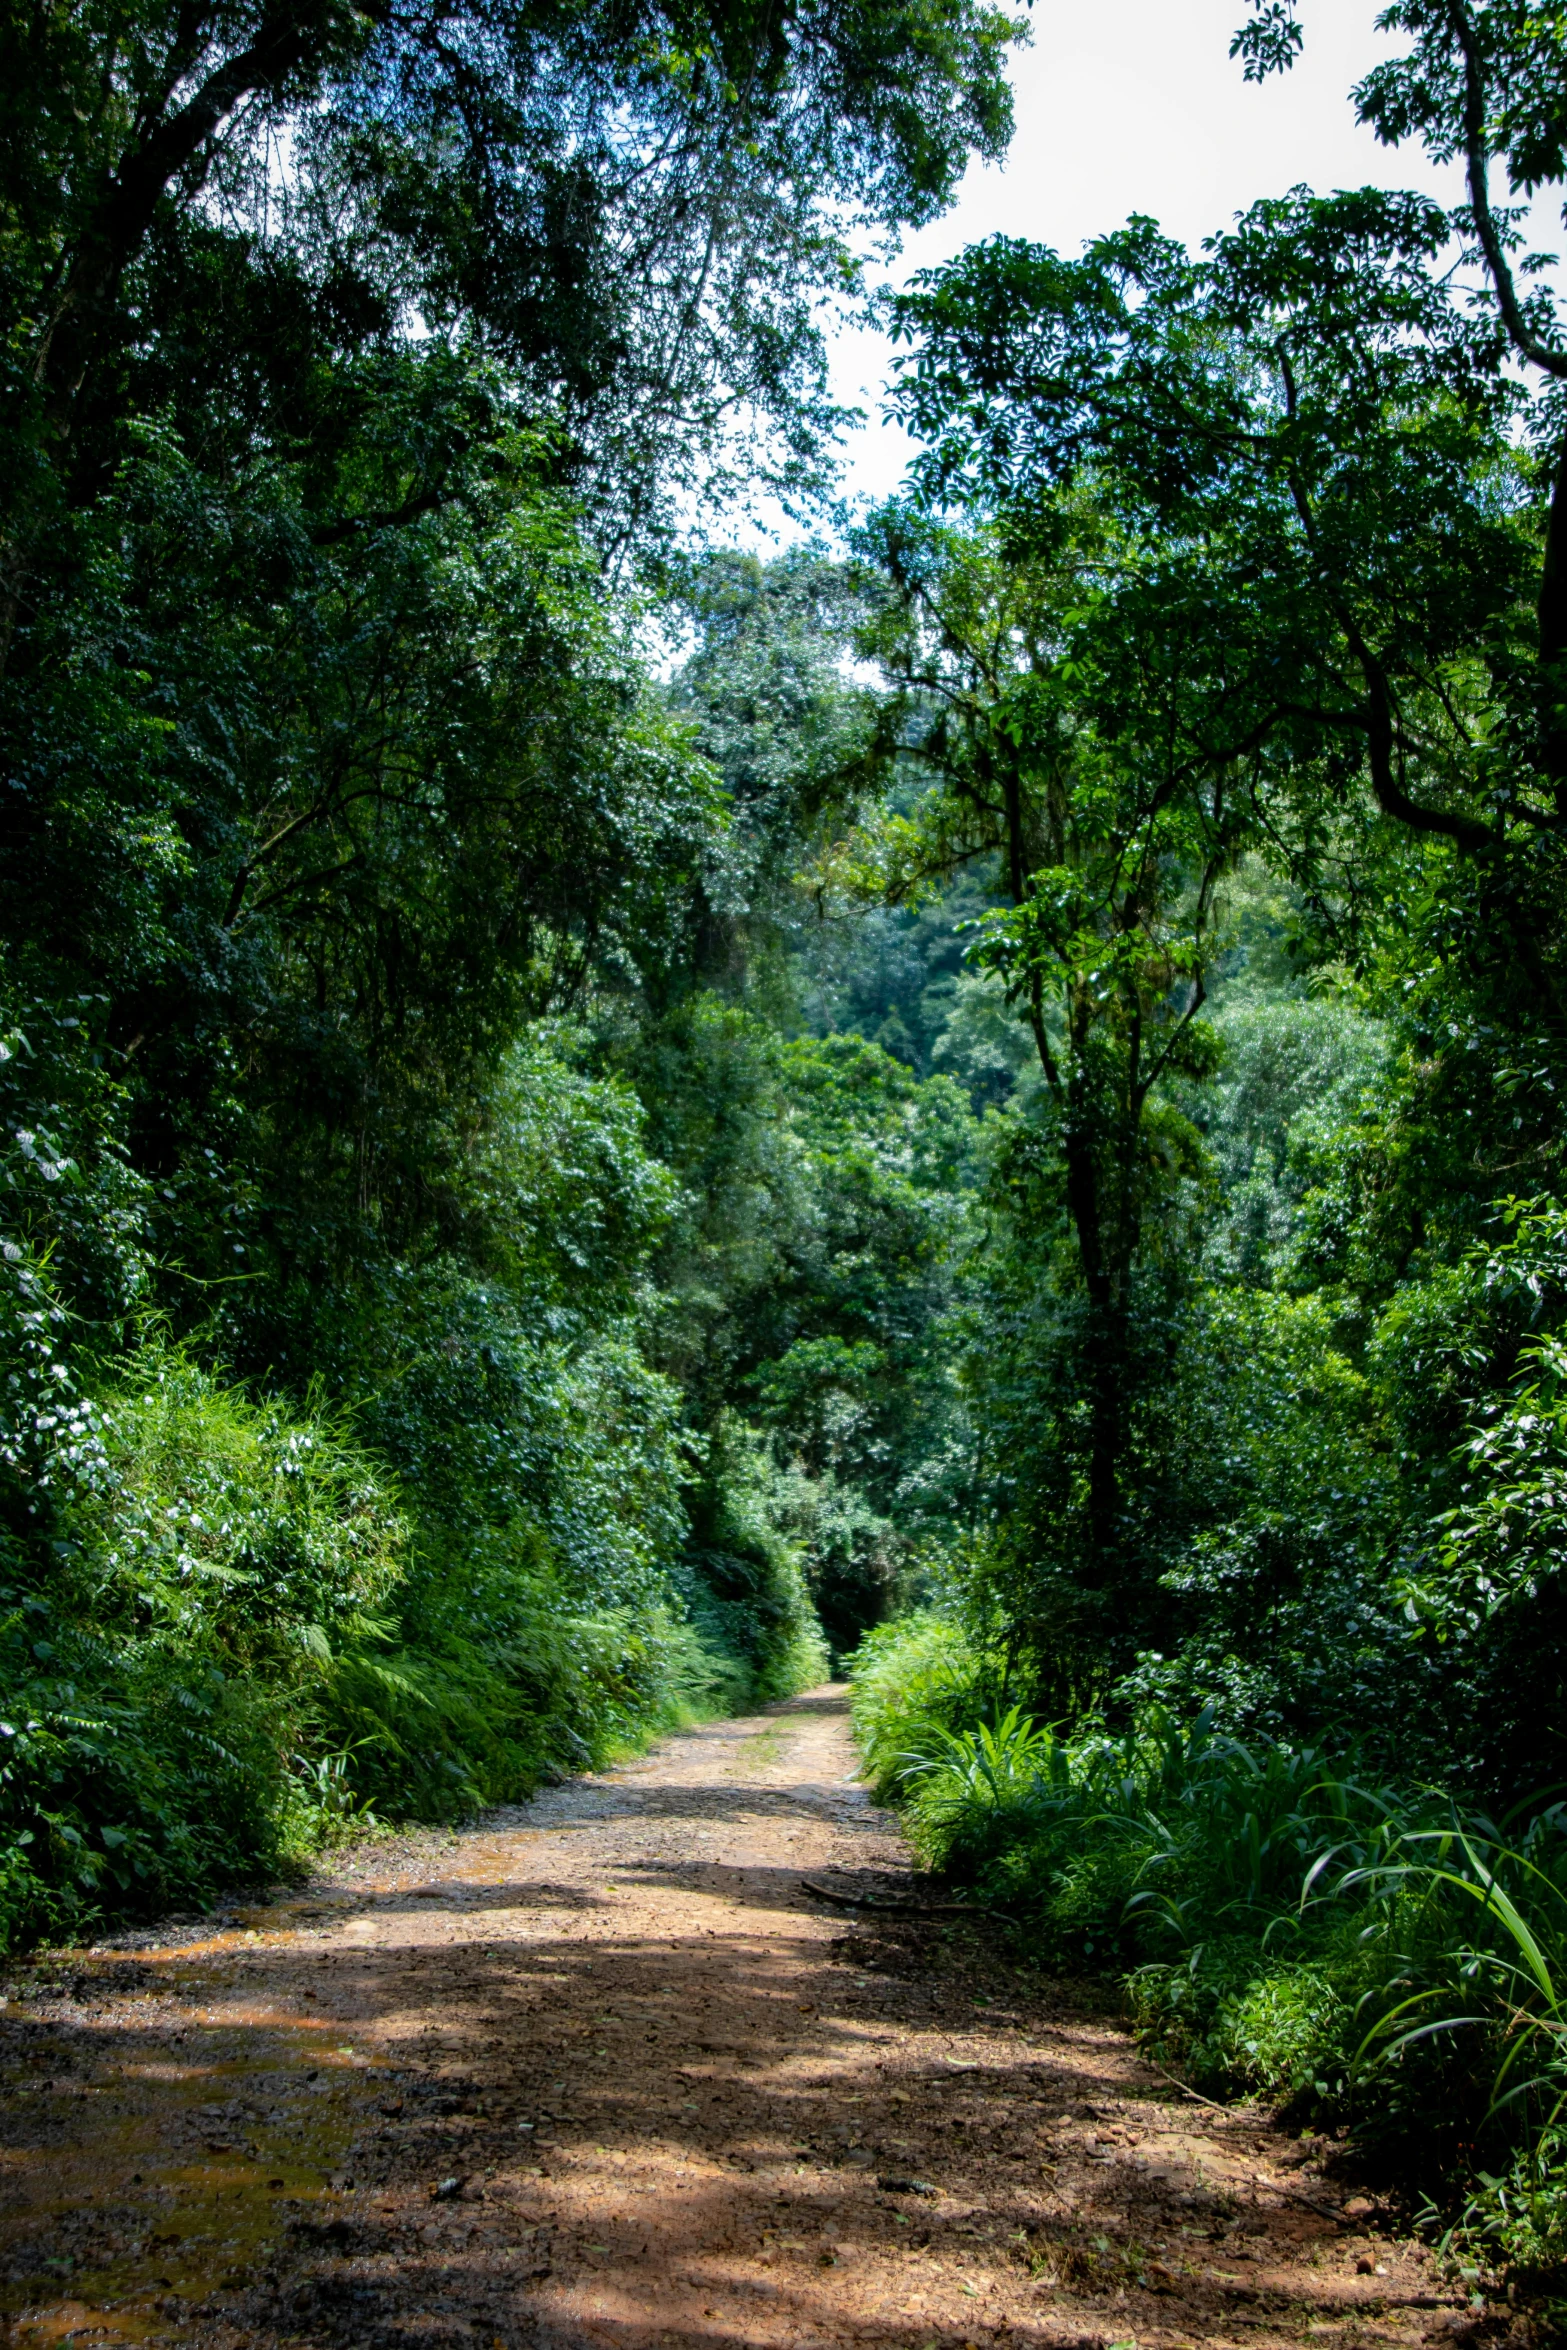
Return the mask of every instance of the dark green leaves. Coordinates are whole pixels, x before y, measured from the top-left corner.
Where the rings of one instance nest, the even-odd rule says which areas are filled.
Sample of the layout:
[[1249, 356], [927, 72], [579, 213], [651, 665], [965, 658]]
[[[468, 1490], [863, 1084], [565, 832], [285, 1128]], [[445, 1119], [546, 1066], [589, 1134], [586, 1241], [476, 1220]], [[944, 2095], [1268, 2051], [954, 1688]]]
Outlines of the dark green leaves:
[[1244, 78], [1249, 82], [1260, 82], [1272, 74], [1290, 70], [1304, 43], [1303, 31], [1288, 0], [1265, 0], [1265, 4], [1243, 25], [1232, 40], [1229, 54], [1244, 59]]

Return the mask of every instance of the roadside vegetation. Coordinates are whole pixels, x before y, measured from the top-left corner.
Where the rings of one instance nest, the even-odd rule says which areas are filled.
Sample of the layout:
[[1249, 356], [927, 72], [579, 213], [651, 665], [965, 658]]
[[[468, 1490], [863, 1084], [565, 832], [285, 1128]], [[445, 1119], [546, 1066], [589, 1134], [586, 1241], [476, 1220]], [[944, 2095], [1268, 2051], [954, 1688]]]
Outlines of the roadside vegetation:
[[[17, 19], [0, 213], [0, 1940], [63, 1936], [289, 1870], [374, 1820], [459, 1818], [707, 1713], [785, 1697], [851, 1656], [865, 1752], [929, 1859], [1003, 1913], [1034, 1958], [1117, 1976], [1160, 2062], [1353, 2138], [1516, 2283], [1567, 2291], [1567, 1205], [1567, 333], [1518, 206], [1567, 185], [1562, 30], [1513, 0], [1396, 0], [1356, 109], [1384, 141], [1464, 164], [1464, 208], [1382, 189], [1272, 191], [1193, 253], [1138, 217], [1076, 255], [996, 237], [887, 297], [914, 463], [900, 496], [762, 560], [731, 545], [762, 495], [823, 519], [835, 437], [823, 321], [873, 292], [870, 253], [942, 211], [969, 160], [1004, 154], [1017, 19], [980, 5], [492, 7], [479, 17], [136, 4]], [[1287, 68], [1309, 31], [1269, 0], [1232, 53], [1251, 79]]]
[[1220, 1732], [1208, 1711], [1184, 1723], [1151, 1706], [1118, 1732], [1091, 1722], [1063, 1735], [1005, 1703], [1003, 1660], [974, 1652], [946, 1619], [925, 1616], [870, 1634], [855, 1665], [856, 1725], [884, 1796], [899, 1803], [922, 1858], [999, 1916], [1030, 1966], [1107, 1977], [1120, 1986], [1147, 2052], [1211, 2098], [1260, 2098], [1296, 2129], [1349, 2140], [1364, 2171], [1423, 2211], [1454, 2246], [1526, 2291], [1557, 2299], [1567, 2251], [1561, 2112], [1567, 2077], [1567, 1839], [1557, 1805], [1498, 1818], [1437, 1788], [1367, 1768], [1340, 1733], [1331, 1751]]
[[[0, 1941], [62, 1935], [305, 1865], [312, 1848], [371, 1819], [455, 1817], [641, 1742], [662, 1726], [799, 1688], [876, 1613], [897, 1557], [889, 1502], [948, 1403], [932, 1342], [961, 1225], [972, 1119], [961, 1091], [798, 1009], [787, 967], [798, 861], [844, 797], [873, 709], [840, 678], [849, 596], [832, 566], [801, 556], [768, 588], [756, 566], [688, 558], [674, 525], [690, 499], [721, 516], [758, 485], [805, 498], [833, 439], [819, 303], [861, 296], [847, 246], [931, 217], [971, 156], [1005, 148], [1012, 20], [988, 7], [785, 10], [500, 6], [483, 20], [298, 5], [164, 8], [18, 18], [5, 99], [0, 292]], [[661, 629], [687, 649], [672, 687], [650, 657]]]

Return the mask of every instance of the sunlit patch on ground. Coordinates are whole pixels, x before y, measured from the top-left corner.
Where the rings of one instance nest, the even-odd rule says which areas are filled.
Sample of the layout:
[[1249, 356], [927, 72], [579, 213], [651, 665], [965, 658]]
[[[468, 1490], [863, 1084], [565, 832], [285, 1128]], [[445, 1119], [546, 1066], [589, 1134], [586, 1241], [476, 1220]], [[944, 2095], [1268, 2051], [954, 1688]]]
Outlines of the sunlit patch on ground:
[[907, 1852], [856, 1786], [839, 1692], [674, 1739], [648, 1762], [573, 1784], [464, 1833], [404, 1837], [360, 1850], [305, 1896], [233, 1913], [201, 1937], [60, 1960], [15, 1983], [0, 2020], [8, 2120], [0, 2171], [0, 2306], [17, 2344], [183, 2342], [211, 2350], [318, 2344], [321, 2350], [558, 2350], [585, 2343], [796, 2350], [868, 2339], [923, 2350], [1039, 2343], [1160, 2350], [1321, 2339], [1409, 2344], [1458, 2315], [1424, 2253], [1388, 2238], [1257, 2114], [1206, 2112], [1142, 2066], [1125, 2035], [1070, 1994], [1022, 1980], [966, 1926], [830, 1909], [805, 1884], [910, 1895]]

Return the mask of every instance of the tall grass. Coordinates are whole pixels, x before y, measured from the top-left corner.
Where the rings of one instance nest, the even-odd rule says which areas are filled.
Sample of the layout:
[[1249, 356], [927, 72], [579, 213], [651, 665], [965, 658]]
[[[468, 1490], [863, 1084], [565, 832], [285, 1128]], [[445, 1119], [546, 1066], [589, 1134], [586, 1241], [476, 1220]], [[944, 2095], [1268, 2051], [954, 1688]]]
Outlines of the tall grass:
[[1558, 1803], [1497, 1821], [1438, 1792], [1369, 1776], [1323, 1750], [1223, 1736], [1206, 1713], [1184, 1724], [1153, 1711], [1124, 1733], [1088, 1726], [1068, 1736], [997, 1700], [997, 1667], [965, 1653], [960, 1633], [926, 1619], [879, 1633], [856, 1669], [856, 1713], [869, 1770], [902, 1801], [911, 1835], [925, 1858], [1013, 1918], [1037, 1961], [1118, 1975], [1148, 2046], [1210, 2094], [1262, 2094], [1304, 2120], [1348, 2126], [1368, 2156], [1423, 2191], [1512, 2268], [1567, 2281], [1567, 1811]]

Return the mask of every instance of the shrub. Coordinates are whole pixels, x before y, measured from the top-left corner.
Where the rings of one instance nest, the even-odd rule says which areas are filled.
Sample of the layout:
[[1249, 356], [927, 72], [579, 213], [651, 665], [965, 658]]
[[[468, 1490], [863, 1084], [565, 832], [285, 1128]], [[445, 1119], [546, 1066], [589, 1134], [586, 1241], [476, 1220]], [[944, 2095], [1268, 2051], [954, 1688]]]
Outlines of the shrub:
[[[235, 1384], [169, 1336], [109, 1354], [108, 1291], [128, 1323], [147, 1267], [140, 1222], [151, 1193], [126, 1175], [115, 1135], [126, 1105], [82, 1047], [74, 1015], [39, 1025], [0, 1028], [0, 1093], [18, 1128], [0, 1163], [0, 1451], [0, 1942], [87, 1930], [106, 1914], [206, 1899], [223, 1885], [284, 1872], [368, 1815], [451, 1819], [632, 1747], [654, 1731], [819, 1680], [828, 1663], [775, 1468], [755, 1434], [724, 1419], [698, 1483], [696, 1540], [684, 1502], [698, 1448], [682, 1427], [682, 1392], [643, 1353], [647, 1261], [671, 1208], [672, 1178], [643, 1148], [641, 1111], [625, 1085], [583, 1072], [579, 1039], [549, 1024], [507, 1056], [473, 1136], [450, 1136], [448, 1223], [463, 1245], [403, 1259], [373, 1247], [328, 1275], [304, 1250], [285, 1279], [241, 1283], [200, 1338], [258, 1366], [279, 1354], [298, 1380], [293, 1396]], [[45, 1041], [53, 1126], [30, 1102], [44, 1064]]]
[[97, 1407], [99, 1455], [91, 1476], [79, 1478], [69, 1512], [77, 1594], [99, 1625], [131, 1637], [165, 1638], [235, 1671], [252, 1671], [280, 1687], [309, 1683], [331, 1659], [335, 1637], [358, 1630], [403, 1577], [409, 1527], [389, 1481], [323, 1414], [315, 1396], [298, 1412], [273, 1399], [254, 1404], [177, 1352], [149, 1349], [121, 1366], [116, 1385]]
[[860, 1748], [881, 1801], [897, 1788], [909, 1764], [930, 1755], [937, 1733], [973, 1723], [996, 1703], [1003, 1682], [999, 1663], [972, 1644], [958, 1623], [937, 1611], [927, 1610], [873, 1627], [847, 1662], [852, 1681], [852, 1717]]
[[402, 1575], [407, 1526], [387, 1481], [322, 1415], [249, 1402], [170, 1349], [153, 1347], [123, 1361], [98, 1396], [58, 1413], [28, 1483], [48, 1505], [48, 1544], [11, 1542], [0, 1606], [0, 1679], [6, 1710], [0, 1783], [0, 1930], [6, 1939], [83, 1928], [109, 1907], [141, 1911], [295, 1865], [319, 1827], [309, 1785], [293, 1766], [320, 1723], [323, 1696], [342, 1643], [361, 1636]]
[[654, 1733], [721, 1710], [732, 1693], [723, 1658], [715, 1658], [695, 1627], [668, 1609], [585, 1609], [563, 1590], [543, 1551], [520, 1564], [515, 1547], [477, 1545], [463, 1558], [416, 1562], [394, 1638], [352, 1644], [336, 1662], [323, 1695], [322, 1727], [328, 1745], [351, 1756], [351, 1783], [382, 1817], [455, 1818], [493, 1802], [515, 1801], [562, 1772], [600, 1765]]

